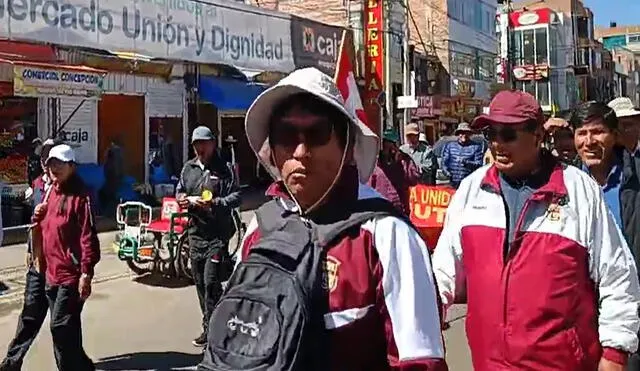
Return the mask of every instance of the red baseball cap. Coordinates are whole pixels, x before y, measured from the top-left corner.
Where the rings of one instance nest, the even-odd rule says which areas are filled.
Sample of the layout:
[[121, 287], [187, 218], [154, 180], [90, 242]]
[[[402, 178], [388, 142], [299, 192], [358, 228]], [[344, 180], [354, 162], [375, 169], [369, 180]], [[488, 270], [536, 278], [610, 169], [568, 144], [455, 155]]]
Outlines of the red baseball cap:
[[517, 91], [501, 91], [492, 100], [489, 107], [489, 113], [478, 116], [473, 121], [472, 126], [475, 128], [480, 128], [494, 124], [511, 125], [518, 125], [535, 119], [541, 126], [544, 122], [544, 116], [541, 108], [535, 97], [528, 93], [515, 90]]

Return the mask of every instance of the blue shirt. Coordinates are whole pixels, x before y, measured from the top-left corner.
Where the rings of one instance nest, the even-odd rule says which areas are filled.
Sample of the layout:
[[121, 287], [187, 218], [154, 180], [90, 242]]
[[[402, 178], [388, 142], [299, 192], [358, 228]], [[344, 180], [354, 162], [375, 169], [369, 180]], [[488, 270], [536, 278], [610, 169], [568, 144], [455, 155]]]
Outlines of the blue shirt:
[[[620, 158], [618, 160], [611, 169], [607, 178], [606, 184], [604, 184], [601, 188], [604, 194], [604, 200], [611, 212], [619, 228], [623, 228], [620, 199], [620, 188], [622, 184], [623, 167]], [[588, 168], [584, 170], [588, 172]]]

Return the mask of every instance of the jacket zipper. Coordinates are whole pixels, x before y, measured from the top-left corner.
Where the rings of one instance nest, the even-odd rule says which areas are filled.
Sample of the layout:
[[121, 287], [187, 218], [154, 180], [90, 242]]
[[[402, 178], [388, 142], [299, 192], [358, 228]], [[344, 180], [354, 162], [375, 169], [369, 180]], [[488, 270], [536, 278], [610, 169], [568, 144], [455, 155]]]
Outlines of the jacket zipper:
[[513, 241], [509, 241], [509, 230], [507, 229], [505, 234], [506, 244], [508, 247], [507, 253], [503, 255], [505, 258], [503, 268], [503, 321], [503, 346], [508, 359], [507, 344], [509, 343], [507, 337], [508, 331], [508, 320], [507, 316], [508, 304], [508, 288], [510, 275], [511, 262], [520, 246], [513, 248], [513, 242], [518, 241], [520, 237], [523, 221], [531, 202], [535, 199], [535, 194], [526, 201], [518, 217], [515, 227], [514, 237]]

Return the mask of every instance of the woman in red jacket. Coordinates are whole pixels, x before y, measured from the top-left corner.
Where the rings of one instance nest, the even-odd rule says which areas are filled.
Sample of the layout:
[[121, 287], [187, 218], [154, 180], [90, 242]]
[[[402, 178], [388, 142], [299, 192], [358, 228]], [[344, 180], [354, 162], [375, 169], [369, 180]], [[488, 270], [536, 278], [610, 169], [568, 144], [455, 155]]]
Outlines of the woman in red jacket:
[[89, 196], [85, 186], [75, 170], [75, 155], [70, 146], [62, 144], [52, 148], [45, 163], [50, 172], [53, 183], [49, 194], [43, 203], [37, 205], [34, 214], [34, 222], [39, 222], [42, 229], [44, 258], [46, 266], [46, 292], [51, 314], [51, 329], [54, 346], [54, 352], [58, 369], [62, 371], [88, 371], [95, 370], [93, 363], [84, 351], [82, 344], [81, 313], [85, 300], [91, 295], [91, 283], [95, 266], [100, 258], [100, 247], [94, 223]]

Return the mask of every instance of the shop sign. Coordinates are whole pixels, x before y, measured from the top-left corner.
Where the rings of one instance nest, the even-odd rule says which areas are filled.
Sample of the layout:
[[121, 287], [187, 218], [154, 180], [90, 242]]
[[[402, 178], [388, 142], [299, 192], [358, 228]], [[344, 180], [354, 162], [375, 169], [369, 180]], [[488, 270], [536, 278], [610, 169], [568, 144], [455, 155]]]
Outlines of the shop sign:
[[418, 227], [442, 227], [448, 206], [452, 197], [455, 192], [454, 188], [439, 186], [434, 186], [418, 185], [410, 188], [411, 221]]
[[433, 96], [417, 96], [416, 98], [418, 102], [418, 107], [412, 111], [412, 117], [422, 118], [435, 117], [434, 102]]
[[289, 72], [294, 68], [291, 43], [290, 16], [283, 14], [270, 12], [248, 5], [220, 0], [195, 1], [183, 0], [0, 0], [0, 38], [37, 41], [55, 44], [106, 50], [114, 52], [133, 52], [153, 58], [190, 61], [201, 63], [219, 63], [259, 70]]
[[516, 66], [513, 70], [513, 74], [516, 80], [525, 81], [529, 81], [547, 79], [549, 76], [549, 66], [545, 64], [538, 65], [532, 65]]
[[296, 68], [307, 67], [315, 67], [331, 76], [335, 75], [336, 67], [336, 63], [340, 49], [343, 28], [324, 24], [303, 18], [292, 16], [291, 23], [291, 39], [293, 56]]
[[379, 101], [384, 95], [384, 44], [383, 31], [384, 27], [383, 10], [383, 0], [365, 0], [365, 46], [366, 50], [365, 57], [365, 76], [364, 99], [364, 107], [372, 127], [381, 127], [380, 116], [381, 106]]
[[510, 15], [510, 24], [512, 27], [516, 27], [536, 25], [544, 25], [549, 24], [554, 16], [554, 12], [548, 8], [542, 8], [544, 9], [539, 9], [528, 11], [512, 12]]
[[41, 67], [37, 65], [14, 65], [14, 74], [13, 85], [14, 95], [18, 96], [35, 97], [41, 96], [60, 97], [67, 97], [98, 98], [102, 93], [104, 73], [91, 69], [66, 69], [51, 67]]

